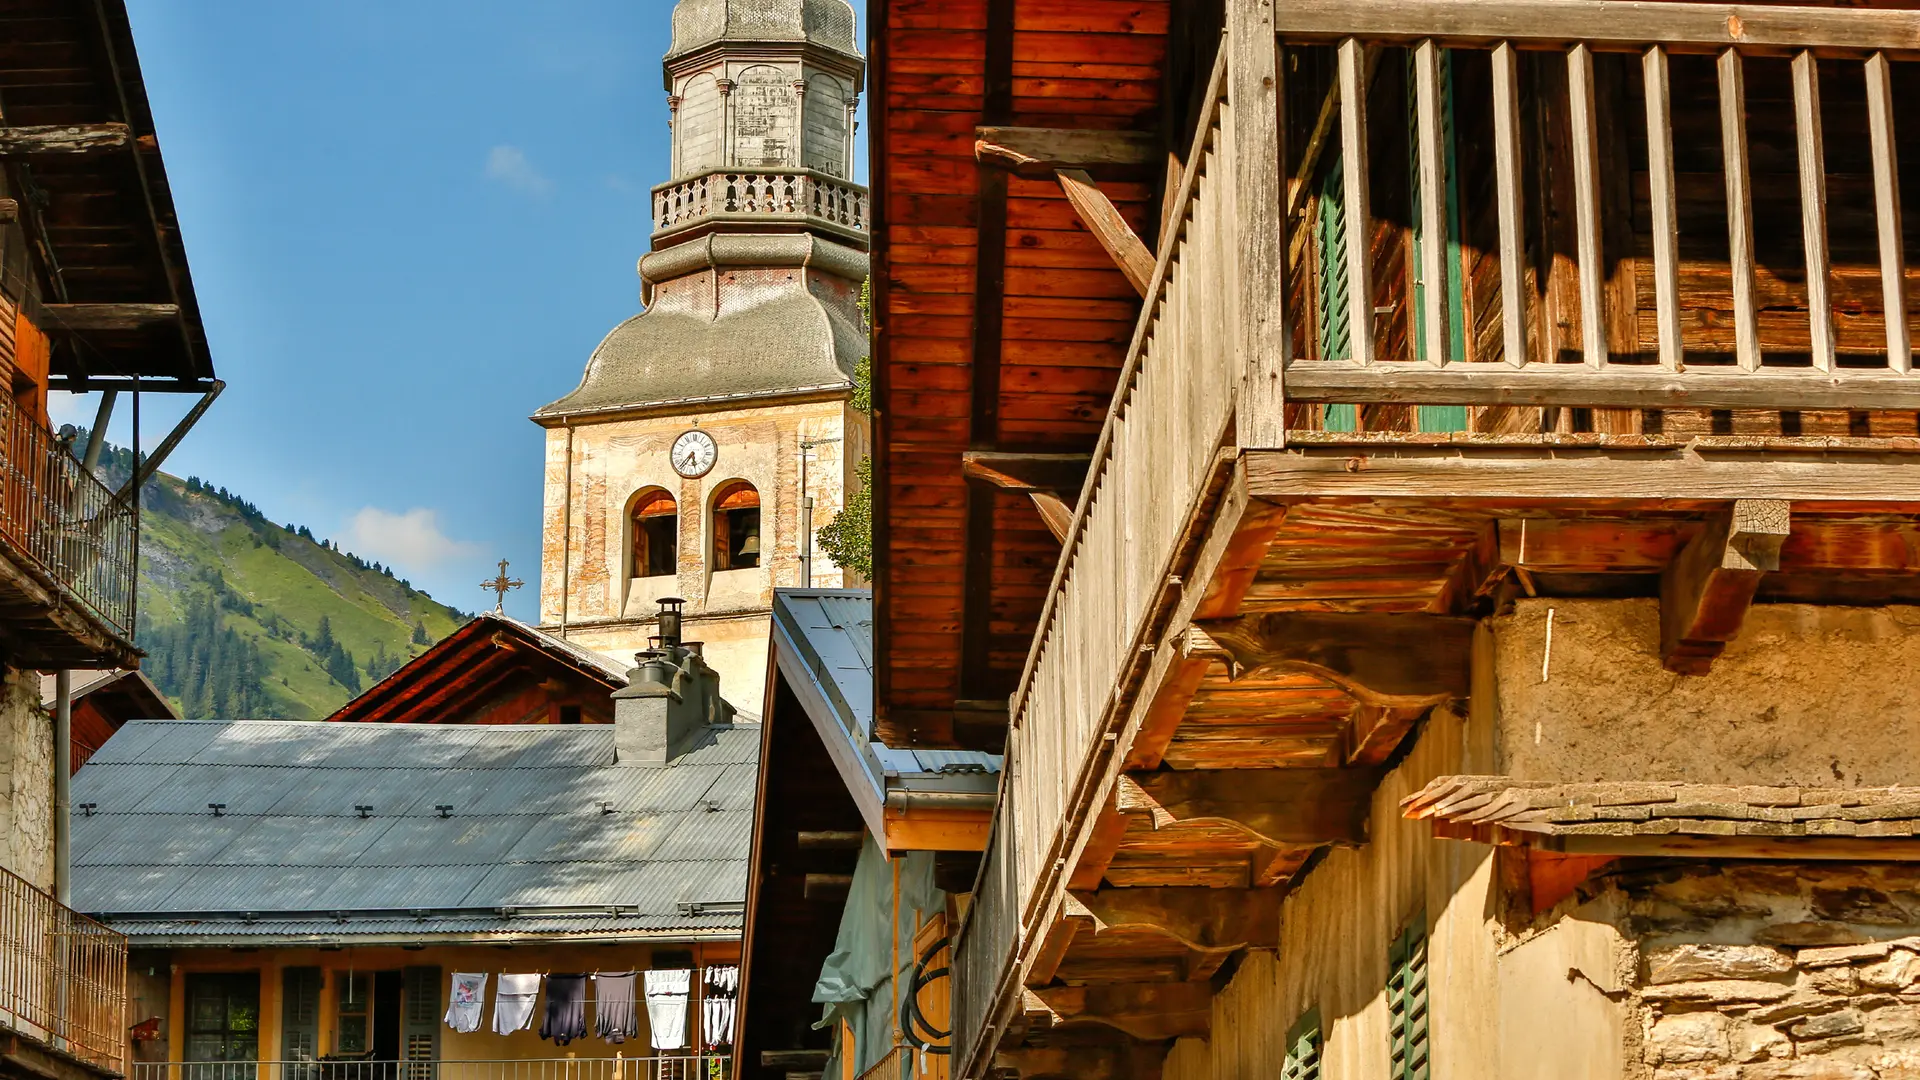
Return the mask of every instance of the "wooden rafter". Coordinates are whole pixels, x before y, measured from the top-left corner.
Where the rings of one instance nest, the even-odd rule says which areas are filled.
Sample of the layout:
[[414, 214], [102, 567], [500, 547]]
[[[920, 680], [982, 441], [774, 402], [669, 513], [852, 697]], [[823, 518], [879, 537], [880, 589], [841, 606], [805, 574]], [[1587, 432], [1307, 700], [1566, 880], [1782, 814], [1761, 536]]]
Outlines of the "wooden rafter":
[[1213, 988], [1206, 982], [1190, 981], [1186, 982], [1114, 984], [1050, 987], [1032, 991], [1054, 1015], [1054, 1023], [1082, 1020], [1105, 1024], [1140, 1040], [1155, 1041], [1208, 1034]]
[[1029, 178], [1048, 178], [1058, 169], [1088, 170], [1117, 166], [1137, 167], [1153, 163], [1160, 149], [1157, 137], [1149, 132], [982, 126], [976, 129], [975, 156], [982, 164], [1006, 168]]
[[1683, 549], [1666, 570], [1661, 581], [1662, 627], [1661, 661], [1670, 670], [1683, 674], [1703, 674], [1739, 631], [1764, 573], [1779, 569], [1781, 549], [1790, 530], [1790, 503], [1779, 500], [1739, 500], [1728, 510], [1710, 516], [1704, 529]]
[[1217, 647], [1211, 654], [1228, 663], [1234, 679], [1297, 672], [1313, 674], [1337, 685], [1364, 704], [1390, 708], [1418, 708], [1466, 697], [1469, 688], [1468, 647], [1475, 625], [1470, 619], [1426, 615], [1368, 614], [1269, 613], [1207, 622], [1197, 626]]
[[1371, 795], [1381, 773], [1376, 768], [1272, 768], [1256, 769], [1158, 771], [1123, 775], [1117, 792], [1121, 811], [1150, 813], [1156, 827], [1201, 820], [1223, 821], [1268, 842], [1282, 846], [1364, 842]]
[[95, 124], [60, 125], [0, 126], [0, 159], [38, 156], [87, 154], [122, 150], [134, 141], [129, 128], [125, 123], [99, 123]]
[[180, 316], [180, 306], [170, 303], [49, 303], [41, 306], [50, 317], [46, 328], [49, 332], [70, 331], [135, 331], [174, 323]]
[[1099, 188], [1087, 172], [1076, 169], [1060, 169], [1057, 174], [1062, 190], [1084, 225], [1111, 257], [1136, 291], [1145, 296], [1154, 273], [1155, 259], [1152, 253], [1135, 233], [1114, 204]]
[[1124, 926], [1147, 926], [1195, 950], [1274, 947], [1278, 942], [1281, 890], [1260, 888], [1230, 889], [1175, 887], [1110, 888], [1074, 893], [1078, 902], [1093, 917], [1099, 930]]

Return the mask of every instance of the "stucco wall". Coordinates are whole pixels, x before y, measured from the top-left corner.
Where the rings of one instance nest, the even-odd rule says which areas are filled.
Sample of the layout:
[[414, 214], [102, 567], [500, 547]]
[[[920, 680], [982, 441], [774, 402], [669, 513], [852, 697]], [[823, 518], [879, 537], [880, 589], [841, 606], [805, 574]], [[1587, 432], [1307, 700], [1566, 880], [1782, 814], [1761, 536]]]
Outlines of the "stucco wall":
[[53, 886], [53, 822], [54, 750], [51, 718], [41, 706], [39, 675], [31, 670], [5, 669], [0, 678], [0, 765], [5, 771], [5, 783], [0, 785], [0, 826], [5, 838], [0, 845], [0, 858], [6, 869], [51, 893]]
[[1586, 601], [1533, 599], [1520, 601], [1512, 615], [1491, 620], [1498, 645], [1499, 771], [1521, 778], [1563, 781], [1681, 779], [1695, 782], [1880, 786], [1912, 783], [1920, 774], [1920, 607], [1850, 608], [1760, 604], [1752, 609], [1740, 636], [1705, 676], [1675, 676], [1659, 666], [1659, 604], [1653, 600]]

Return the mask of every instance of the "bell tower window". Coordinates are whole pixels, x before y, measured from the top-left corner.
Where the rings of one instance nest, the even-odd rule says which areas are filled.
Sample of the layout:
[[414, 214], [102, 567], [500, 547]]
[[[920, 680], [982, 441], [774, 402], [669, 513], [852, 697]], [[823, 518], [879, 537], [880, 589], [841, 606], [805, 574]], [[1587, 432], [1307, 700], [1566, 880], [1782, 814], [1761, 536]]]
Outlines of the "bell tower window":
[[721, 487], [716, 494], [713, 507], [714, 570], [725, 570], [755, 568], [760, 565], [761, 547], [760, 524], [760, 502], [756, 488], [744, 481], [733, 481]]
[[643, 491], [635, 498], [630, 516], [631, 554], [630, 574], [634, 577], [649, 577], [673, 575], [677, 572], [678, 519], [676, 502], [668, 492], [657, 488]]

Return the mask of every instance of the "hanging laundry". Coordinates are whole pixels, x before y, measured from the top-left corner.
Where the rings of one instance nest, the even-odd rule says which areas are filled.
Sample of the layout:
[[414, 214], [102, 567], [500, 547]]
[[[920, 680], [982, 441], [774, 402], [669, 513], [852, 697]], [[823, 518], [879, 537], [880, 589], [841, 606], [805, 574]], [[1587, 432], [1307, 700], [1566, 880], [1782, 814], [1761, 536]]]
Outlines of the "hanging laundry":
[[692, 972], [683, 968], [645, 971], [646, 1003], [648, 1013], [652, 1048], [662, 1050], [682, 1050], [687, 1048], [687, 1011]]
[[636, 972], [630, 971], [617, 973], [597, 973], [592, 977], [595, 989], [596, 1034], [603, 1040], [618, 1044], [638, 1034], [636, 991]]
[[734, 966], [708, 967], [704, 980], [702, 1007], [702, 1043], [709, 1050], [732, 1045], [738, 982], [738, 968]]
[[495, 1002], [493, 1030], [500, 1035], [530, 1028], [538, 994], [541, 976], [537, 973], [521, 974], [503, 974], [498, 978]]
[[488, 975], [484, 973], [466, 973], [454, 972], [451, 977], [451, 988], [449, 996], [449, 1008], [443, 1021], [456, 1032], [470, 1033], [478, 1030], [481, 1025], [484, 991]]
[[547, 977], [547, 1005], [539, 1034], [542, 1039], [550, 1039], [558, 1046], [568, 1045], [573, 1039], [585, 1037], [587, 1032], [586, 1019], [586, 989], [588, 976], [584, 974], [552, 974]]

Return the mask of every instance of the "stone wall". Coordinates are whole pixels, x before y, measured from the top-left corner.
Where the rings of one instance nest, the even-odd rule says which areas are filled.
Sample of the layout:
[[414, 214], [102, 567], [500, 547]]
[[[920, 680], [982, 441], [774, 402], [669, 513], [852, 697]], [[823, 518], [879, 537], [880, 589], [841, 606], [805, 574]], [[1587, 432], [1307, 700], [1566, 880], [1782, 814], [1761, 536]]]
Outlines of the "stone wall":
[[1644, 1038], [1641, 1057], [1653, 1080], [1913, 1080], [1920, 1077], [1920, 868], [1889, 864], [1783, 864], [1749, 863], [1656, 868], [1614, 874], [1609, 885], [1626, 898], [1627, 927], [1637, 934], [1641, 948], [1640, 979], [1632, 990]]
[[6, 838], [0, 844], [0, 865], [50, 893], [53, 887], [53, 817], [54, 749], [52, 720], [41, 704], [39, 675], [34, 671], [7, 668], [0, 675], [0, 769], [4, 769], [4, 782], [0, 782], [0, 830]]

